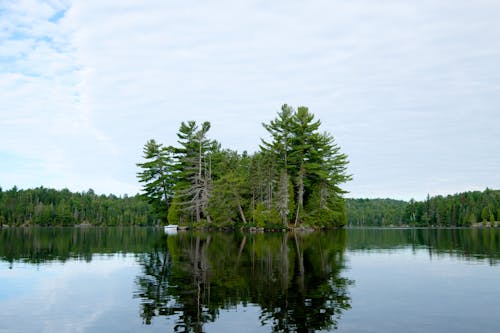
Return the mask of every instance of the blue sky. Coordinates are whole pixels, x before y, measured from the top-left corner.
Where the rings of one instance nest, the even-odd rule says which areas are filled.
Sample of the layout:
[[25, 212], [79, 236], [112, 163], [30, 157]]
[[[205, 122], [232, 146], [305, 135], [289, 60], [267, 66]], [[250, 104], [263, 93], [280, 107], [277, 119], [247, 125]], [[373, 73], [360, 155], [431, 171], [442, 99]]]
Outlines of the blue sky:
[[92, 187], [97, 193], [134, 194], [140, 189], [135, 176], [143, 145], [150, 138], [173, 145], [180, 122], [185, 120], [212, 121], [211, 137], [231, 149], [255, 151], [265, 132], [260, 123], [271, 120], [284, 102], [294, 106], [305, 105], [322, 120], [322, 129], [332, 133], [349, 157], [354, 180], [345, 186], [353, 197], [424, 198], [426, 194], [445, 194], [468, 190], [500, 187], [500, 137], [498, 129], [500, 122], [500, 26], [498, 1], [425, 0], [421, 1], [250, 1], [114, 1], [9, 1], [0, 3], [0, 184], [3, 188], [44, 186], [82, 191]]

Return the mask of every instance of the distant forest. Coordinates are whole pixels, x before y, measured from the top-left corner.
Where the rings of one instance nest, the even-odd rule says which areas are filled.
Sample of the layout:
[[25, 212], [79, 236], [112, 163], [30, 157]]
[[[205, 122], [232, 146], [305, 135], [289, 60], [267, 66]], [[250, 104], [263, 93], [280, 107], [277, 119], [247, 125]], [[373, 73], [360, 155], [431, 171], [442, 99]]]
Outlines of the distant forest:
[[354, 199], [350, 198], [346, 200], [346, 205], [348, 225], [355, 226], [376, 226], [399, 225], [404, 223], [405, 211], [408, 202], [399, 200], [389, 199]]
[[[160, 220], [150, 204], [146, 203], [140, 195], [118, 197], [114, 195], [96, 195], [93, 190], [79, 193], [72, 192], [66, 189], [62, 190], [49, 189], [43, 187], [21, 190], [15, 187], [4, 192], [0, 186], [0, 225], [19, 226], [23, 225], [54, 226], [72, 226], [82, 224], [86, 224], [102, 226], [151, 226], [159, 224]], [[431, 197], [423, 201], [404, 201], [388, 199], [345, 199], [348, 225], [355, 226], [470, 226], [476, 223], [486, 224], [500, 220], [500, 190], [493, 190], [487, 189], [483, 191], [466, 192], [452, 195]]]
[[452, 195], [429, 197], [423, 201], [410, 200], [409, 202], [389, 199], [346, 199], [346, 206], [349, 226], [396, 226], [400, 225], [421, 226], [470, 226], [479, 223], [486, 225], [500, 221], [500, 190], [487, 189], [483, 191], [477, 191], [460, 193]]
[[8, 225], [63, 226], [70, 226], [82, 224], [99, 225], [121, 225], [125, 226], [136, 225], [155, 225], [156, 219], [149, 204], [143, 201], [138, 195], [133, 197], [118, 197], [114, 195], [96, 195], [92, 189], [81, 193], [73, 193], [66, 189], [58, 190], [41, 187], [33, 189], [19, 190], [16, 186], [5, 192], [0, 186], [0, 225]]

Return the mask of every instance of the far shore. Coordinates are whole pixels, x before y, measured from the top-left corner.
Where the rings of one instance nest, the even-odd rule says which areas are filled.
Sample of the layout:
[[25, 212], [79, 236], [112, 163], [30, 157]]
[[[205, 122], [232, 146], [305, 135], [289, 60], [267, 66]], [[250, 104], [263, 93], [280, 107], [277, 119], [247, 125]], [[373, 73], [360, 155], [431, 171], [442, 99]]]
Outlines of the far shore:
[[[373, 226], [353, 225], [349, 225], [333, 228], [314, 228], [307, 226], [299, 226], [297, 227], [291, 226], [280, 228], [247, 227], [233, 228], [233, 227], [187, 226], [171, 226], [171, 228], [180, 231], [186, 231], [190, 230], [201, 231], [241, 231], [254, 233], [271, 232], [285, 232], [289, 231], [294, 232], [308, 232], [345, 229], [492, 229], [500, 227], [500, 221], [496, 221], [494, 222], [485, 222], [475, 223], [469, 226], [452, 226], [438, 225], [422, 226], [400, 225]], [[27, 223], [20, 225], [8, 225], [6, 224], [0, 225], [0, 229], [13, 228], [103, 228], [108, 227], [113, 228], [142, 227], [163, 229], [168, 226], [159, 225], [153, 226], [127, 225], [95, 225], [88, 223], [83, 223], [69, 226], [59, 225], [34, 225]]]
[[350, 229], [368, 228], [379, 229], [460, 229], [483, 228], [496, 228], [500, 227], [500, 221], [496, 221], [494, 222], [483, 222], [475, 223], [469, 226], [455, 226], [437, 225], [423, 226], [401, 225], [396, 225], [376, 226], [350, 225], [344, 227]]

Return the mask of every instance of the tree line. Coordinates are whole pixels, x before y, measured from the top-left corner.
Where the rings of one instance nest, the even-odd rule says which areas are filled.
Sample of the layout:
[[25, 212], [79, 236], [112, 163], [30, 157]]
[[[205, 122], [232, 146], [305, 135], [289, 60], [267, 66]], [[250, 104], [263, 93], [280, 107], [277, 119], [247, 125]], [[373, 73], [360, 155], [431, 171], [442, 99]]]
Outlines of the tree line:
[[[66, 189], [58, 190], [41, 187], [23, 190], [15, 187], [5, 192], [0, 186], [0, 225], [70, 226], [83, 224], [100, 225], [117, 225], [127, 226], [131, 225], [150, 226], [159, 224], [158, 215], [153, 206], [145, 202], [143, 195], [117, 197], [113, 195], [97, 195], [91, 189], [86, 192], [74, 193]], [[348, 224], [352, 226], [469, 226], [479, 223], [486, 225], [500, 221], [500, 191], [487, 189], [482, 192], [477, 191], [460, 193], [454, 195], [430, 197], [422, 201], [405, 201], [389, 199], [345, 199], [345, 206]], [[235, 216], [238, 212], [224, 212]]]
[[409, 202], [389, 199], [347, 199], [348, 223], [354, 226], [381, 226], [398, 225], [421, 226], [447, 226], [452, 227], [471, 226], [480, 223], [484, 225], [497, 225], [500, 220], [500, 190], [487, 189], [483, 191], [473, 191], [444, 196], [440, 195], [432, 197], [428, 196], [425, 200], [421, 201], [410, 200]]
[[77, 193], [71, 192], [67, 189], [58, 190], [41, 187], [23, 190], [15, 186], [11, 189], [4, 192], [0, 186], [0, 225], [8, 225], [17, 226], [24, 225], [47, 226], [71, 226], [84, 224], [97, 225], [120, 225], [124, 226], [137, 225], [155, 225], [157, 222], [152, 213], [152, 208], [137, 195], [132, 197], [127, 196], [119, 197], [112, 195], [97, 195], [91, 188], [86, 192]]
[[348, 224], [354, 226], [378, 226], [397, 225], [404, 224], [405, 210], [408, 202], [400, 200], [386, 199], [354, 199], [350, 198], [346, 200], [346, 204]]
[[262, 124], [270, 136], [269, 140], [261, 139], [260, 150], [252, 154], [222, 148], [220, 143], [208, 137], [211, 125], [208, 121], [198, 124], [194, 121], [182, 122], [177, 134], [178, 146], [165, 145], [152, 139], [145, 144], [143, 150], [143, 162], [136, 164], [140, 168], [138, 179], [143, 184], [141, 196], [152, 206], [157, 217], [167, 224], [194, 226], [286, 228], [290, 226], [330, 227], [343, 226], [346, 222], [343, 184], [352, 178], [347, 172], [347, 155], [343, 154], [330, 133], [319, 131], [321, 123], [306, 107], [293, 108], [285, 104], [274, 120]]
[[495, 190], [487, 189], [482, 192], [478, 191], [468, 192], [445, 196], [438, 195], [432, 198], [428, 196], [426, 200], [418, 202], [411, 199], [405, 210], [405, 220], [409, 224], [423, 226], [433, 225], [456, 226], [470, 226], [480, 222], [485, 224], [489, 223], [493, 223], [500, 220], [500, 190]]

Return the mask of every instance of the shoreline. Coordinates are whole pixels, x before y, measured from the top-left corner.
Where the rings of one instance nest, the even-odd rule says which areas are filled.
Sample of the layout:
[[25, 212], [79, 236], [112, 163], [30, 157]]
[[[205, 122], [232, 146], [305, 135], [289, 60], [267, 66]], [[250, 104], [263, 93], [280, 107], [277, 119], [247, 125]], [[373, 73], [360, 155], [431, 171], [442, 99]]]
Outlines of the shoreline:
[[[176, 232], [181, 231], [201, 231], [210, 232], [214, 231], [225, 232], [232, 232], [237, 231], [255, 233], [299, 232], [306, 233], [336, 230], [345, 230], [368, 229], [380, 230], [387, 229], [401, 230], [402, 229], [406, 230], [413, 229], [417, 230], [426, 229], [441, 229], [445, 230], [456, 229], [496, 229], [500, 228], [500, 222], [496, 222], [492, 225], [488, 222], [487, 224], [479, 223], [469, 226], [439, 226], [435, 225], [431, 226], [380, 226], [351, 226], [347, 225], [343, 226], [326, 228], [316, 228], [300, 226], [298, 227], [276, 228], [250, 227], [243, 227], [237, 228], [231, 227], [183, 226], [179, 226], [171, 229]], [[9, 229], [64, 228], [84, 229], [99, 228], [149, 228], [160, 229], [166, 232], [167, 226], [158, 225], [154, 226], [128, 225], [93, 225], [85, 222], [85, 224], [71, 225], [67, 226], [61, 225], [36, 225], [26, 224], [13, 226], [5, 224], [0, 226], [0, 230]]]

